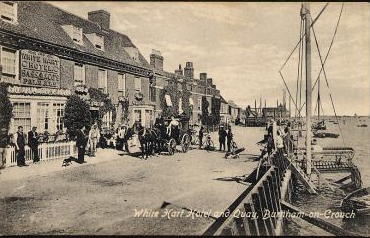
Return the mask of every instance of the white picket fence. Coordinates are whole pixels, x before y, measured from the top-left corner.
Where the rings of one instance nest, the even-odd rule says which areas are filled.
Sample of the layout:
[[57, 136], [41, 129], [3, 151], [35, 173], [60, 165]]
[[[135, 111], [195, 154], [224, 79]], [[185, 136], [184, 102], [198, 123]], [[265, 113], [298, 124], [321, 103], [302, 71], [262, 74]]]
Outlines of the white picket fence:
[[[77, 151], [76, 142], [72, 141], [67, 142], [45, 143], [40, 144], [38, 148], [38, 154], [41, 161], [47, 161], [57, 159], [62, 159], [67, 158], [71, 156], [77, 156]], [[15, 147], [8, 147], [5, 151], [6, 164], [4, 165], [7, 167], [17, 165]], [[33, 154], [30, 148], [27, 145], [25, 148], [25, 158], [26, 164], [33, 162]]]

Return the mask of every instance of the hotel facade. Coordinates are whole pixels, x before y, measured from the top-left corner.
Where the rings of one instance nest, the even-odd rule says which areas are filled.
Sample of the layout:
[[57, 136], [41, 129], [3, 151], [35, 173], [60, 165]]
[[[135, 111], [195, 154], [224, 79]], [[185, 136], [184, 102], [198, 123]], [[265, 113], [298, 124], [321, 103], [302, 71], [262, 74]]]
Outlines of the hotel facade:
[[[101, 10], [89, 12], [87, 19], [79, 17], [44, 2], [0, 2], [0, 81], [9, 84], [6, 91], [13, 106], [13, 115], [9, 131], [13, 134], [18, 126], [23, 126], [25, 131], [30, 130], [32, 126], [37, 126], [39, 132], [47, 131], [52, 134], [56, 132], [65, 130], [63, 123], [65, 105], [69, 96], [87, 88], [95, 88], [108, 95], [116, 109], [116, 121], [112, 117], [112, 113], [108, 112], [103, 118], [103, 126], [108, 127], [117, 126], [125, 121], [130, 124], [139, 121], [145, 126], [153, 124], [155, 117], [163, 112], [166, 107], [174, 106], [167, 99], [164, 105], [160, 97], [168, 83], [174, 80], [178, 83], [180, 92], [186, 87], [191, 94], [189, 102], [191, 108], [190, 123], [200, 123], [202, 110], [202, 97], [206, 98], [211, 109], [212, 103], [212, 98], [220, 99], [220, 92], [206, 73], [201, 73], [199, 79], [194, 78], [193, 62], [187, 62], [183, 71], [181, 67], [173, 73], [163, 71], [163, 58], [158, 51], [153, 51], [150, 57], [150, 64], [144, 57], [128, 36], [110, 29], [110, 15], [107, 11]], [[129, 101], [128, 118], [123, 117], [123, 101]], [[96, 102], [89, 98], [90, 110], [96, 110]]]

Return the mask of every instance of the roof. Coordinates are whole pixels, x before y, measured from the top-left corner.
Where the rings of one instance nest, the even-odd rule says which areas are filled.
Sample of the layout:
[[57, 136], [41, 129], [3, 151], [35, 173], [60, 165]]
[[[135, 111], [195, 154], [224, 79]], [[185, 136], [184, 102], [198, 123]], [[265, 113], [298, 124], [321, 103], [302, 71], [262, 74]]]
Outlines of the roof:
[[[115, 61], [143, 67], [149, 67], [148, 63], [139, 51], [139, 58], [138, 62], [134, 61], [122, 47], [133, 47], [137, 48], [126, 35], [110, 30], [103, 31], [98, 24], [83, 18], [77, 16], [60, 9], [46, 2], [19, 2], [18, 4], [18, 24], [14, 24], [3, 21], [0, 21], [0, 29], [4, 29], [25, 36], [34, 38], [61, 46], [76, 49], [80, 51], [108, 58]], [[104, 36], [104, 51], [95, 48], [85, 35], [83, 35], [82, 44], [80, 45], [74, 42], [62, 28], [63, 25], [73, 25], [83, 29], [83, 33], [86, 34], [94, 33]]]
[[228, 104], [228, 103], [222, 95], [220, 95], [221, 101], [223, 103]]

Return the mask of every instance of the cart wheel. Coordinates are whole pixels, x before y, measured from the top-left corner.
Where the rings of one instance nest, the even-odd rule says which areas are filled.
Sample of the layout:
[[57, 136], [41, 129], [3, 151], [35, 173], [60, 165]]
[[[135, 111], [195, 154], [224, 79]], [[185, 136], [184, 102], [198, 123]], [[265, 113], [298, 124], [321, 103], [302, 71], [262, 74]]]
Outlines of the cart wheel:
[[167, 149], [169, 154], [172, 155], [175, 153], [176, 147], [176, 142], [172, 137], [167, 144]]
[[185, 153], [189, 150], [190, 144], [190, 136], [188, 134], [184, 134], [181, 141], [182, 151], [184, 153]]

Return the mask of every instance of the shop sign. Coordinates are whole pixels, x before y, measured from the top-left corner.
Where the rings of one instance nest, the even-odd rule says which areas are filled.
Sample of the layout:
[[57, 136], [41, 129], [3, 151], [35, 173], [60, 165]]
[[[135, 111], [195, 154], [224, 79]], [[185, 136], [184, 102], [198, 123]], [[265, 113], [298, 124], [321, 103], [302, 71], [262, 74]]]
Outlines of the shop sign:
[[29, 85], [56, 88], [60, 88], [60, 59], [56, 56], [47, 54], [40, 52], [28, 50], [21, 50], [20, 57], [20, 79], [22, 84]]
[[61, 89], [47, 88], [27, 87], [11, 85], [7, 88], [8, 93], [13, 94], [32, 95], [60, 96], [69, 96], [71, 95], [71, 91], [67, 89]]

